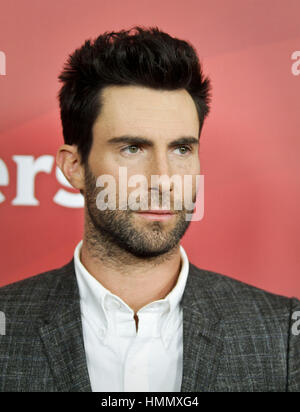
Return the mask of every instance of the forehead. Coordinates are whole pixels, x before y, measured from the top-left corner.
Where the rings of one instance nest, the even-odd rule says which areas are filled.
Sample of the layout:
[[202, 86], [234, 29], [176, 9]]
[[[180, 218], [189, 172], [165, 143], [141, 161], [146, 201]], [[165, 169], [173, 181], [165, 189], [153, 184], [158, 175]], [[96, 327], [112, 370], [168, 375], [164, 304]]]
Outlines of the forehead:
[[159, 137], [168, 135], [172, 138], [177, 135], [183, 135], [185, 134], [197, 136], [199, 129], [199, 122], [196, 107], [192, 98], [188, 92], [184, 89], [168, 91], [151, 89], [146, 87], [136, 86], [110, 86], [103, 89], [101, 95], [102, 106], [101, 112], [93, 126], [94, 135], [105, 135], [107, 138], [124, 134], [148, 135], [150, 138], [155, 136]]

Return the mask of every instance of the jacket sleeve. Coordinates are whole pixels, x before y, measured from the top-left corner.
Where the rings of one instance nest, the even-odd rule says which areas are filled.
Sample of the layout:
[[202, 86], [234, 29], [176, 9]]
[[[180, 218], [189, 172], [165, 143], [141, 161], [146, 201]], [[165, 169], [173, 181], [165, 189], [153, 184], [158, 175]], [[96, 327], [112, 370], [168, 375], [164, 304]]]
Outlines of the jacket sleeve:
[[288, 362], [287, 368], [288, 372], [287, 387], [287, 392], [300, 392], [300, 301], [295, 298], [291, 298], [290, 324], [289, 333], [288, 352], [287, 356]]

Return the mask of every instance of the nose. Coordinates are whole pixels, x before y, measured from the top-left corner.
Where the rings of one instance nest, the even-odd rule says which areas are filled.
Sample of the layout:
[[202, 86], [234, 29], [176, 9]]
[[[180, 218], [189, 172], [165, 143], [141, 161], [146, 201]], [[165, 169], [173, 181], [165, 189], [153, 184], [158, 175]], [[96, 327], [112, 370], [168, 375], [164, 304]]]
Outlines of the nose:
[[174, 189], [173, 186], [174, 184], [172, 180], [168, 183], [162, 183], [167, 181], [165, 180], [159, 180], [159, 187], [157, 183], [157, 180], [153, 178], [151, 180], [151, 176], [166, 176], [171, 178], [172, 174], [172, 165], [167, 153], [161, 150], [157, 150], [150, 159], [148, 167], [148, 186], [150, 191], [155, 195], [152, 191], [160, 192], [159, 193], [160, 196], [165, 192], [169, 191], [170, 195]]
[[168, 157], [167, 153], [165, 153], [161, 150], [157, 150], [151, 157], [149, 164], [148, 171], [149, 178], [152, 175], [166, 175], [170, 176], [171, 170], [170, 160]]
[[165, 175], [170, 176], [171, 171], [171, 167], [170, 160], [167, 153], [164, 152], [166, 151], [160, 150], [156, 150], [151, 157], [149, 164], [149, 175]]

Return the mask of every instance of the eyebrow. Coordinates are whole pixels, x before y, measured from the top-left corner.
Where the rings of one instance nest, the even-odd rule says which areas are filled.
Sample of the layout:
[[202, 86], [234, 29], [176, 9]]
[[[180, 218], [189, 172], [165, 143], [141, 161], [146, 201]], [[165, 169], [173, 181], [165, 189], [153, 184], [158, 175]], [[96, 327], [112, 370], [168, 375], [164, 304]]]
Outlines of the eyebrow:
[[[147, 138], [140, 136], [126, 135], [122, 135], [124, 136], [114, 137], [108, 140], [108, 143], [111, 144], [125, 143], [130, 144], [138, 144], [147, 145], [151, 147], [155, 146], [154, 145], [153, 141]], [[198, 145], [200, 140], [192, 136], [182, 136], [178, 138], [169, 143], [168, 146], [171, 147], [175, 145], [183, 145], [185, 144]]]

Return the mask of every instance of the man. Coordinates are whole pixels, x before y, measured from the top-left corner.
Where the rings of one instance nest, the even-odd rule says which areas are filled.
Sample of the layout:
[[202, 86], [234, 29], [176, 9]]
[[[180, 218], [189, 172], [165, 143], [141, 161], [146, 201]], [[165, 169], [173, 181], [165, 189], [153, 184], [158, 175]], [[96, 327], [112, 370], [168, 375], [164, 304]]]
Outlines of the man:
[[[188, 227], [187, 211], [193, 208], [185, 206], [180, 209], [162, 207], [164, 188], [153, 185], [152, 176], [190, 176], [194, 178], [200, 174], [198, 146], [204, 120], [209, 111], [210, 80], [204, 77], [195, 51], [189, 43], [174, 38], [155, 28], [146, 30], [135, 26], [136, 32], [104, 33], [92, 43], [88, 41], [72, 54], [59, 78], [63, 83], [59, 96], [65, 144], [57, 151], [57, 163], [70, 183], [83, 194], [85, 219], [83, 239], [77, 244], [72, 259], [63, 267], [37, 275], [0, 289], [0, 309], [6, 317], [6, 334], [0, 337], [0, 391], [90, 391], [101, 392], [118, 391], [200, 392], [235, 391], [300, 391], [300, 339], [292, 330], [293, 313], [300, 309], [300, 300], [275, 295], [222, 275], [197, 268], [189, 261], [180, 241]], [[139, 200], [159, 195], [159, 206], [134, 209], [132, 196], [135, 187], [127, 185], [127, 196], [119, 194], [127, 182], [119, 173], [126, 170], [128, 180], [137, 175], [145, 177], [147, 184]], [[98, 176], [110, 176], [116, 186], [102, 185]], [[167, 191], [172, 201], [178, 191], [173, 181]], [[98, 196], [105, 190], [111, 206], [116, 200], [117, 207], [102, 207], [107, 199]], [[194, 181], [189, 187], [194, 202], [198, 189]]]

